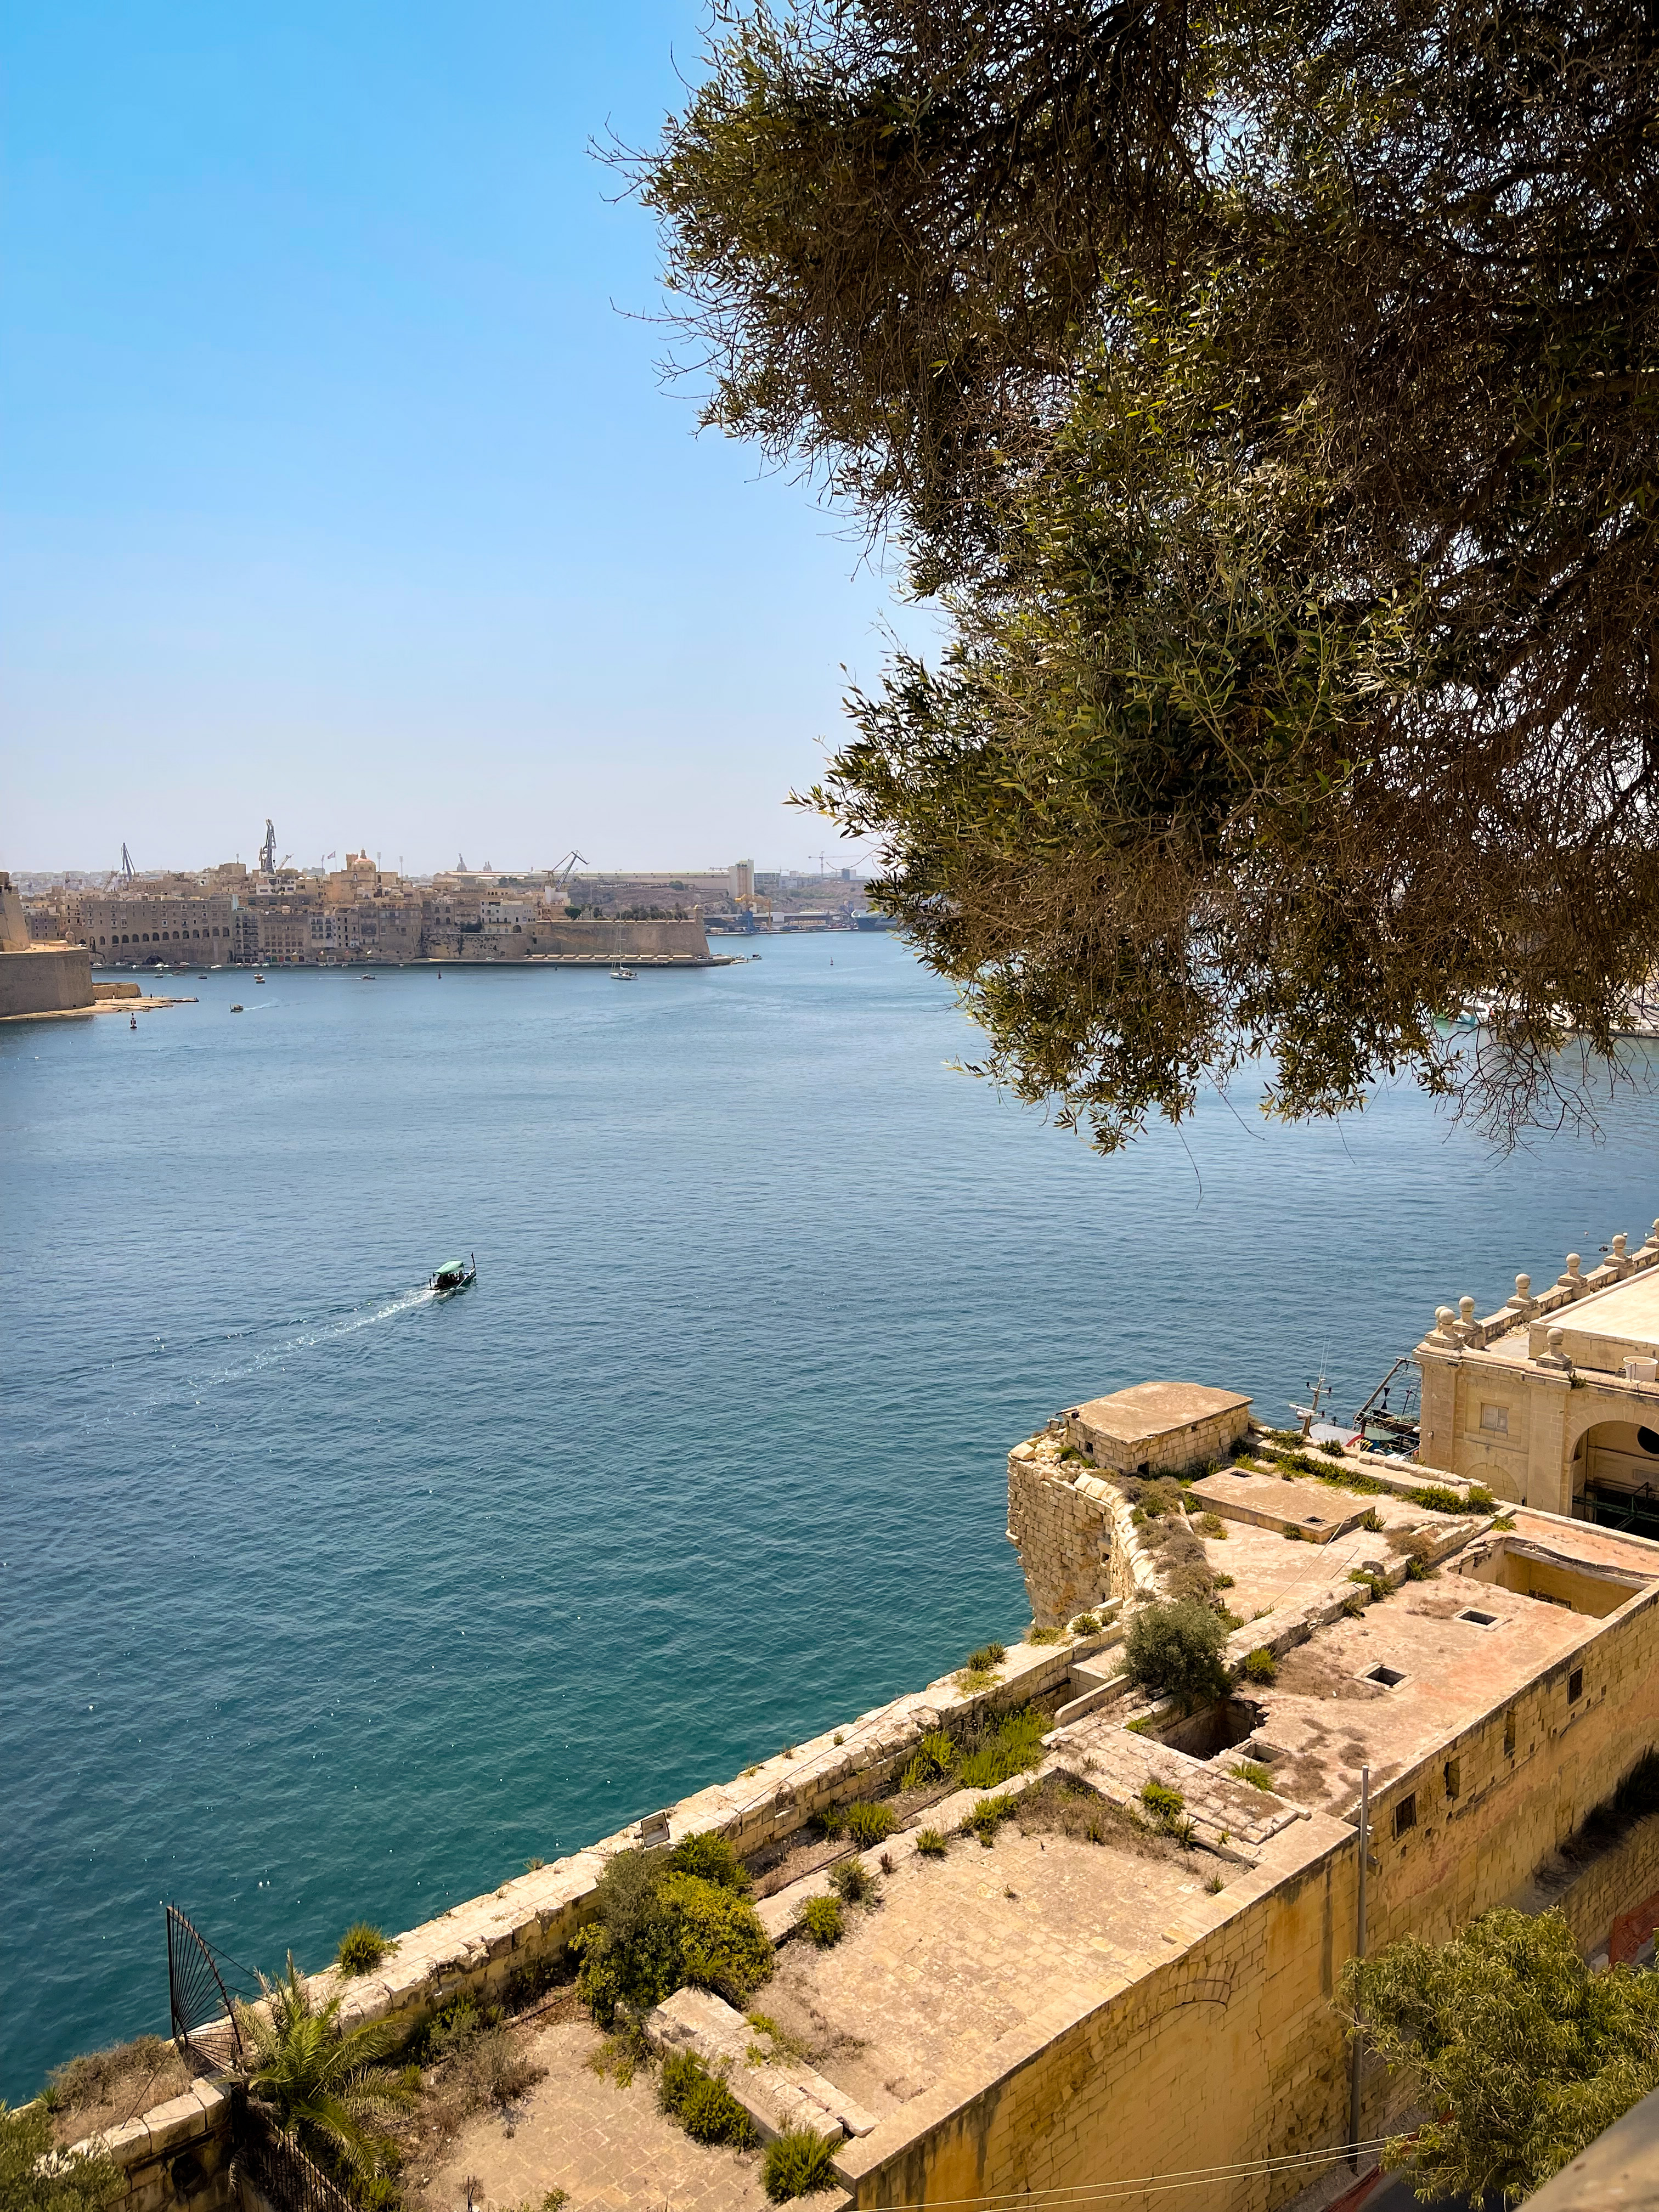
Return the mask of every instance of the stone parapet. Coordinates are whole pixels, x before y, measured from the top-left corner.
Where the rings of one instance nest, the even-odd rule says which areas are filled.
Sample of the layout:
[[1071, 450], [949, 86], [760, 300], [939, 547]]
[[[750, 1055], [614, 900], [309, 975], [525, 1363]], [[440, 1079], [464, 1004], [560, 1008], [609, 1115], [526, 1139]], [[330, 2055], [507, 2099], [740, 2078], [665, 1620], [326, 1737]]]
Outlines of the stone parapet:
[[73, 2145], [75, 2152], [106, 2156], [120, 2175], [124, 2191], [113, 2199], [107, 2212], [222, 2212], [239, 2201], [233, 2162], [232, 2103], [225, 2089], [205, 2081], [100, 2136]]

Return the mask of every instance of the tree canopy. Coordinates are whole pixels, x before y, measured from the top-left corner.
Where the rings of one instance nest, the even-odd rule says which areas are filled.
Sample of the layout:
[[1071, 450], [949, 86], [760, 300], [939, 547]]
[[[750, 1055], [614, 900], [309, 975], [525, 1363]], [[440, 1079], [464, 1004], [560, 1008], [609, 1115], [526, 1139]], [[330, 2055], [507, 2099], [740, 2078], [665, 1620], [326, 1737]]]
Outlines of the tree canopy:
[[1507, 2204], [1522, 2201], [1659, 2083], [1659, 1976], [1622, 1967], [1593, 1974], [1579, 1957], [1566, 1921], [1558, 1911], [1536, 1917], [1502, 1907], [1486, 1913], [1451, 1943], [1435, 1947], [1410, 1938], [1343, 1969], [1342, 1998], [1363, 2017], [1369, 2040], [1389, 2065], [1412, 2072], [1431, 2119], [1387, 2148], [1384, 2165], [1409, 2166], [1425, 2202], [1460, 2192], [1478, 2204], [1488, 2192]]
[[[1614, 0], [1293, 0], [1267, 12], [1229, 0], [765, 0], [715, 16], [703, 80], [631, 173], [663, 227], [666, 280], [687, 362], [709, 378], [703, 420], [812, 471], [949, 611], [952, 639], [936, 665], [898, 653], [808, 800], [884, 854], [876, 894], [982, 1023], [988, 1071], [1112, 1147], [1259, 1053], [1272, 1060], [1271, 1103], [1291, 1117], [1340, 1111], [1400, 1070], [1510, 1130], [1561, 1097], [1556, 1047], [1569, 1027], [1605, 1057], [1659, 944], [1659, 690], [1652, 576], [1659, 549], [1658, 52], [1646, 15]], [[1454, 1049], [1443, 1025], [1478, 999], [1496, 1009], [1480, 1049]]]

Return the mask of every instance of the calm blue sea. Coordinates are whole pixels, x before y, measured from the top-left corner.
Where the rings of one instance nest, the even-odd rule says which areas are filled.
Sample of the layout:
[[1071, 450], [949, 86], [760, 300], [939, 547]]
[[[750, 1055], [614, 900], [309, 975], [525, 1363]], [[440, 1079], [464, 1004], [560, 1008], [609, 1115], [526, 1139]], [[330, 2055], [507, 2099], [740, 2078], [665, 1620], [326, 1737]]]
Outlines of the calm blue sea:
[[[1559, 1139], [1504, 1161], [1401, 1090], [1339, 1128], [1264, 1129], [1249, 1085], [1109, 1163], [949, 1065], [975, 1045], [948, 991], [886, 938], [765, 940], [759, 963], [616, 984], [601, 973], [218, 975], [173, 1012], [0, 1028], [0, 2094], [15, 2100], [72, 2051], [167, 2023], [162, 1899], [173, 1899], [237, 1961], [319, 1965], [356, 1916], [398, 1929], [932, 1676], [1028, 1617], [1004, 1526], [1006, 1449], [1061, 1403], [1147, 1376], [1186, 1376], [1249, 1389], [1276, 1417], [1324, 1358], [1346, 1412], [1457, 1293], [1497, 1304], [1519, 1267], [1540, 1277], [1659, 1212], [1654, 1103], [1620, 1100], [1599, 1145]], [[476, 1249], [477, 1287], [437, 1305], [420, 1288], [436, 1260]]]

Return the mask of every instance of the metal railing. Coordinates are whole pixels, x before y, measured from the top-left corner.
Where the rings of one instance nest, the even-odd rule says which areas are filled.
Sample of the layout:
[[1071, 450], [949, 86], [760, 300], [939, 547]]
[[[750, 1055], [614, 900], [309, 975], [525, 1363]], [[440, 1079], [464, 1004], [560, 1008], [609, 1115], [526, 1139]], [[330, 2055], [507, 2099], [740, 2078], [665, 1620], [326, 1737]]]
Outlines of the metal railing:
[[274, 2212], [358, 2212], [345, 2191], [305, 2150], [296, 2136], [239, 2087], [234, 2094], [234, 2135], [237, 2166]]

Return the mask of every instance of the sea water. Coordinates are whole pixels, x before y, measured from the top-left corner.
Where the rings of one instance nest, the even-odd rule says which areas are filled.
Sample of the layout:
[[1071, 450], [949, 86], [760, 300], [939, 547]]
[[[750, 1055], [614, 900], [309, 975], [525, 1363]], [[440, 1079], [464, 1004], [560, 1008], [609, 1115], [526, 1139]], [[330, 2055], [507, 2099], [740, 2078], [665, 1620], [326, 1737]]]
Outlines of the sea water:
[[[689, 973], [459, 970], [228, 973], [174, 981], [197, 1005], [0, 1027], [0, 2096], [24, 2096], [66, 2055], [167, 2022], [162, 1899], [185, 1910], [240, 1975], [323, 1962], [356, 1917], [397, 1930], [934, 1676], [1029, 1618], [1005, 1522], [1006, 1449], [1061, 1405], [1148, 1376], [1248, 1389], [1275, 1420], [1323, 1364], [1345, 1415], [1460, 1292], [1489, 1311], [1525, 1267], [1539, 1279], [1659, 1212], [1654, 1103], [1625, 1093], [1605, 1113], [1601, 1141], [1560, 1138], [1500, 1158], [1408, 1089], [1386, 1090], [1363, 1116], [1293, 1132], [1262, 1124], [1252, 1082], [1109, 1161], [953, 1066], [978, 1048], [949, 990], [890, 938], [762, 939], [758, 962]], [[436, 1262], [475, 1251], [477, 1286], [444, 1301], [422, 1288]]]

